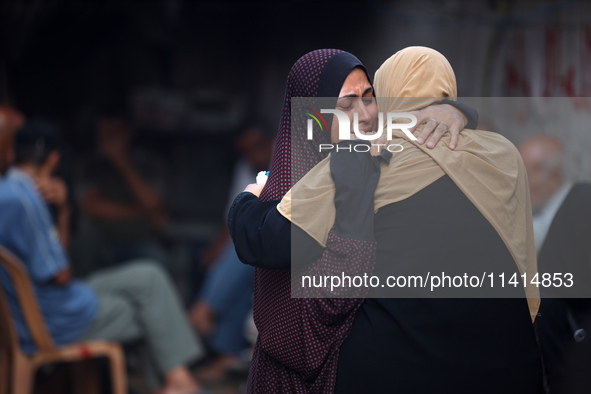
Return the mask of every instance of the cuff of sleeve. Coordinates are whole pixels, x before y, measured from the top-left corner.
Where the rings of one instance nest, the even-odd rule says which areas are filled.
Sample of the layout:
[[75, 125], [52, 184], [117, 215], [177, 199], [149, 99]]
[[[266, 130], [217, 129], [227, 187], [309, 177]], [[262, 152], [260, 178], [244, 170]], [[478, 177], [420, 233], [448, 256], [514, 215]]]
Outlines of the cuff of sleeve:
[[448, 104], [454, 107], [463, 113], [467, 118], [468, 122], [464, 128], [471, 129], [476, 129], [479, 119], [479, 115], [477, 111], [473, 108], [463, 103], [454, 100], [444, 99], [441, 102], [441, 104]]

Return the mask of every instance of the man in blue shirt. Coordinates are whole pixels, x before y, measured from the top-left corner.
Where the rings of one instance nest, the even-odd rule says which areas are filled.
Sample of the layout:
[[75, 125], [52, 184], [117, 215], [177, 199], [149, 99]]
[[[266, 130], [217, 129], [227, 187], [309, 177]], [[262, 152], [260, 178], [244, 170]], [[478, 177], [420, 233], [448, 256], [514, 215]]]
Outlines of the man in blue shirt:
[[[16, 255], [24, 264], [34, 285], [34, 289], [47, 326], [55, 342], [59, 344], [65, 344], [76, 340], [91, 323], [97, 312], [97, 299], [91, 289], [78, 280], [60, 281], [58, 276], [63, 272], [69, 272], [68, 262], [49, 213], [37, 190], [32, 177], [26, 171], [12, 167], [0, 183], [0, 243]], [[35, 348], [31, 337], [22, 320], [13, 287], [5, 272], [0, 272], [0, 278], [8, 298], [18, 331], [22, 349], [26, 352], [33, 352]]]
[[[119, 341], [143, 339], [147, 342], [161, 372], [165, 377], [165, 394], [195, 392], [199, 387], [186, 367], [189, 362], [194, 361], [202, 354], [202, 349], [191, 331], [171, 282], [156, 264], [137, 262], [95, 274], [86, 283], [72, 278], [64, 245], [67, 241], [69, 214], [66, 183], [53, 175], [59, 163], [60, 157], [56, 135], [45, 125], [33, 122], [17, 133], [16, 152], [16, 167], [6, 168], [14, 156], [12, 141], [19, 125], [17, 112], [9, 108], [0, 107], [0, 244], [12, 252], [21, 260], [28, 272], [49, 331], [57, 345], [83, 340], [100, 339]], [[12, 283], [5, 271], [0, 268], [0, 282], [8, 300], [23, 352], [34, 352], [35, 347], [20, 310]], [[58, 230], [54, 225], [48, 204], [56, 206]]]

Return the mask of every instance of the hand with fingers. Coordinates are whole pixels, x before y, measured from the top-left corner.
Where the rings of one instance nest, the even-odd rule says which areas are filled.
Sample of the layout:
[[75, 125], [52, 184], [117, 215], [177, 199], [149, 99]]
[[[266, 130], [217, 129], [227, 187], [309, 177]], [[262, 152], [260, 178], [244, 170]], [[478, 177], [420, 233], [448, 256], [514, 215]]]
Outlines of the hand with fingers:
[[427, 145], [428, 148], [433, 148], [445, 133], [449, 132], [451, 137], [449, 148], [453, 150], [456, 148], [459, 138], [459, 134], [465, 127], [468, 122], [467, 117], [458, 109], [448, 104], [441, 104], [426, 107], [420, 110], [410, 112], [417, 117], [417, 125], [409, 131], [413, 132], [420, 125], [424, 124], [424, 128], [418, 137], [418, 143], [422, 145], [429, 138]]
[[44, 199], [49, 204], [55, 204], [59, 209], [68, 204], [68, 190], [65, 182], [61, 179], [56, 177], [43, 176], [41, 177], [35, 177], [35, 182], [37, 189]]

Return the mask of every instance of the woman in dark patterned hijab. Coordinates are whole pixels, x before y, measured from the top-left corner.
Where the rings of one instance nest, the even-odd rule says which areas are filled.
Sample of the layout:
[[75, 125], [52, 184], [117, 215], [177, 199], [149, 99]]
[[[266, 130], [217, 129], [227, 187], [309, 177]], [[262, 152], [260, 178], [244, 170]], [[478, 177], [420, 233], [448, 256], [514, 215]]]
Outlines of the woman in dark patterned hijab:
[[[258, 268], [255, 275], [255, 292], [254, 315], [260, 334], [256, 347], [249, 382], [253, 392], [258, 392], [259, 387], [268, 392], [333, 392], [336, 379], [336, 364], [339, 347], [350, 329], [354, 313], [363, 301], [346, 299], [339, 309], [345, 313], [338, 317], [337, 324], [327, 325], [308, 320], [313, 312], [332, 314], [328, 300], [319, 299], [315, 300], [291, 298], [290, 270], [271, 270]], [[325, 133], [315, 133], [313, 141], [307, 141], [304, 133], [291, 133], [291, 97], [337, 97], [343, 83], [350, 72], [356, 67], [365, 68], [357, 58], [346, 52], [328, 49], [314, 51], [300, 58], [289, 74], [278, 137], [268, 179], [259, 201], [280, 200], [298, 179], [304, 175], [326, 156], [317, 150], [320, 143], [330, 143], [330, 137]], [[302, 332], [291, 332], [290, 327], [296, 327], [303, 322]], [[266, 347], [274, 356], [269, 356]]]

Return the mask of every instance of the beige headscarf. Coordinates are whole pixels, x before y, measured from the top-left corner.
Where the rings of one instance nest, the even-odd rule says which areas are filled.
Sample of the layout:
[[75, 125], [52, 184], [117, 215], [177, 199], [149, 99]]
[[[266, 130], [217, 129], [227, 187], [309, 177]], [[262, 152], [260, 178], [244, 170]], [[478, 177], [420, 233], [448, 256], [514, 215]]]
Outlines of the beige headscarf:
[[[528, 181], [523, 162], [515, 146], [500, 134], [466, 129], [460, 134], [458, 146], [454, 151], [449, 150], [450, 137], [447, 133], [433, 150], [412, 141], [401, 130], [395, 130], [390, 144], [403, 145], [403, 151], [394, 154], [388, 166], [383, 165], [375, 196], [375, 209], [406, 199], [447, 174], [493, 226], [509, 250], [521, 274], [526, 273], [530, 280], [537, 271]], [[375, 75], [375, 87], [381, 112], [404, 112], [419, 109], [439, 101], [444, 97], [455, 98], [457, 93], [455, 75], [447, 59], [437, 51], [424, 47], [409, 47], [398, 52], [383, 63]], [[334, 197], [335, 189], [330, 172], [329, 157], [322, 161], [300, 180], [286, 195], [278, 206], [279, 212], [305, 231], [322, 245], [326, 247], [326, 239], [335, 219]], [[540, 301], [538, 288], [530, 284], [529, 280], [525, 290], [532, 320], [536, 317]], [[415, 132], [417, 136], [423, 128], [419, 127]]]

